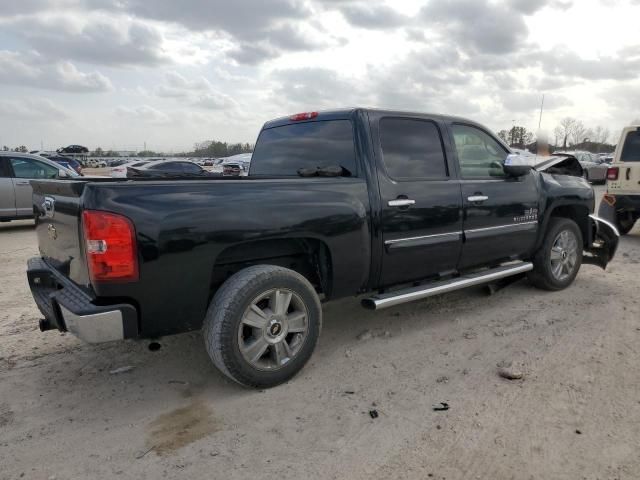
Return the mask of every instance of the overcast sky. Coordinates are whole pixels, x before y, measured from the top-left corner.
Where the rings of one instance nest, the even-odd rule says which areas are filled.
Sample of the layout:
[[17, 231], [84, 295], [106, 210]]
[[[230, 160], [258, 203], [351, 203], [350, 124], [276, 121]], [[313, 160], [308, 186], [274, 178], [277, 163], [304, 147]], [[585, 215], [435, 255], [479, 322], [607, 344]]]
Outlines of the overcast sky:
[[395, 0], [391, 1], [355, 0], [2, 0], [0, 15], [0, 145], [39, 147], [41, 140], [47, 150], [77, 142], [92, 148], [142, 149], [144, 142], [153, 150], [189, 150], [195, 142], [208, 139], [254, 142], [261, 125], [270, 118], [296, 112], [350, 106], [365, 106], [453, 114], [474, 118], [497, 131], [516, 123], [536, 131], [541, 95], [546, 94], [543, 127], [551, 132], [561, 117], [574, 116], [589, 126], [603, 125], [615, 132], [640, 115], [640, 0]]

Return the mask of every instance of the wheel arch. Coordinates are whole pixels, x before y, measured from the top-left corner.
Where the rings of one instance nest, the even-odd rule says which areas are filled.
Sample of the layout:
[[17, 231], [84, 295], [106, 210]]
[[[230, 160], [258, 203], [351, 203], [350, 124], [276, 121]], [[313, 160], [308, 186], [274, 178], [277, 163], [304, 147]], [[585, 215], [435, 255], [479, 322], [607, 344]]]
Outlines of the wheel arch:
[[541, 246], [549, 226], [550, 218], [557, 217], [567, 218], [575, 221], [580, 229], [583, 239], [583, 246], [589, 246], [591, 243], [592, 234], [589, 217], [590, 211], [588, 207], [584, 205], [571, 203], [565, 204], [557, 204], [551, 207], [544, 217], [542, 223], [536, 246], [536, 250]]
[[245, 268], [257, 265], [276, 265], [291, 269], [304, 276], [314, 287], [318, 293], [322, 293], [327, 298], [331, 296], [333, 284], [333, 257], [329, 246], [321, 239], [310, 237], [300, 237], [296, 238], [266, 239], [239, 243], [225, 248], [216, 258], [211, 275], [210, 290], [210, 297], [233, 274]]

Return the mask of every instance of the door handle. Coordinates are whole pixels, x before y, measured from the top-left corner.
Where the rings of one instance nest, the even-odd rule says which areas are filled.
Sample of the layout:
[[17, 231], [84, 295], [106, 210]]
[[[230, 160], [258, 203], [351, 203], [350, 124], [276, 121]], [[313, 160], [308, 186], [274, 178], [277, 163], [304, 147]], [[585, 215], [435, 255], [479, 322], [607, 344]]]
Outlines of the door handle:
[[626, 179], [627, 181], [631, 179], [630, 178], [631, 168], [627, 168], [626, 173]]
[[392, 200], [388, 201], [388, 206], [393, 207], [404, 207], [413, 205], [416, 203], [415, 200], [409, 199], [394, 199], [396, 200]]
[[470, 202], [483, 202], [489, 199], [489, 197], [484, 195], [473, 195], [471, 196], [470, 196], [466, 199]]
[[16, 181], [15, 184], [18, 185], [28, 185], [31, 183], [28, 181]]

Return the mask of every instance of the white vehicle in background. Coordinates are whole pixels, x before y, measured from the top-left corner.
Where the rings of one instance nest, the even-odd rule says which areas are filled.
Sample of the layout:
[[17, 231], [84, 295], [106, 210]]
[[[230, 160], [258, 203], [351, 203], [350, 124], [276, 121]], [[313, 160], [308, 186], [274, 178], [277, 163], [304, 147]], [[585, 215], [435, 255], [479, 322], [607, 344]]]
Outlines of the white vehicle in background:
[[598, 215], [608, 220], [616, 226], [620, 234], [625, 235], [632, 230], [636, 222], [640, 217], [640, 125], [625, 127], [616, 148], [613, 160], [607, 171], [607, 193], [603, 196]]
[[107, 164], [105, 160], [99, 159], [88, 159], [86, 162], [86, 167], [91, 168], [103, 168], [107, 167]]
[[248, 175], [249, 170], [252, 156], [252, 153], [243, 153], [227, 157], [222, 159], [223, 175], [228, 176], [244, 176]]
[[116, 178], [127, 178], [127, 167], [139, 168], [145, 165], [150, 162], [146, 160], [133, 160], [114, 167], [111, 167], [110, 172], [110, 176]]

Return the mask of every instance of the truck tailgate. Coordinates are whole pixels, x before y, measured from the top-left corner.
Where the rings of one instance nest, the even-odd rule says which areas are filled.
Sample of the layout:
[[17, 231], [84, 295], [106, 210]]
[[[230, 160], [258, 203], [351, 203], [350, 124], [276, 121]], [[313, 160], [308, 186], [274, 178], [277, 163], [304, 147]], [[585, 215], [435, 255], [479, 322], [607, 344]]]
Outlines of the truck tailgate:
[[40, 255], [51, 266], [80, 286], [89, 287], [88, 271], [84, 255], [81, 227], [81, 216], [82, 194], [87, 181], [56, 180], [32, 180], [34, 211], [36, 219], [36, 230]]

